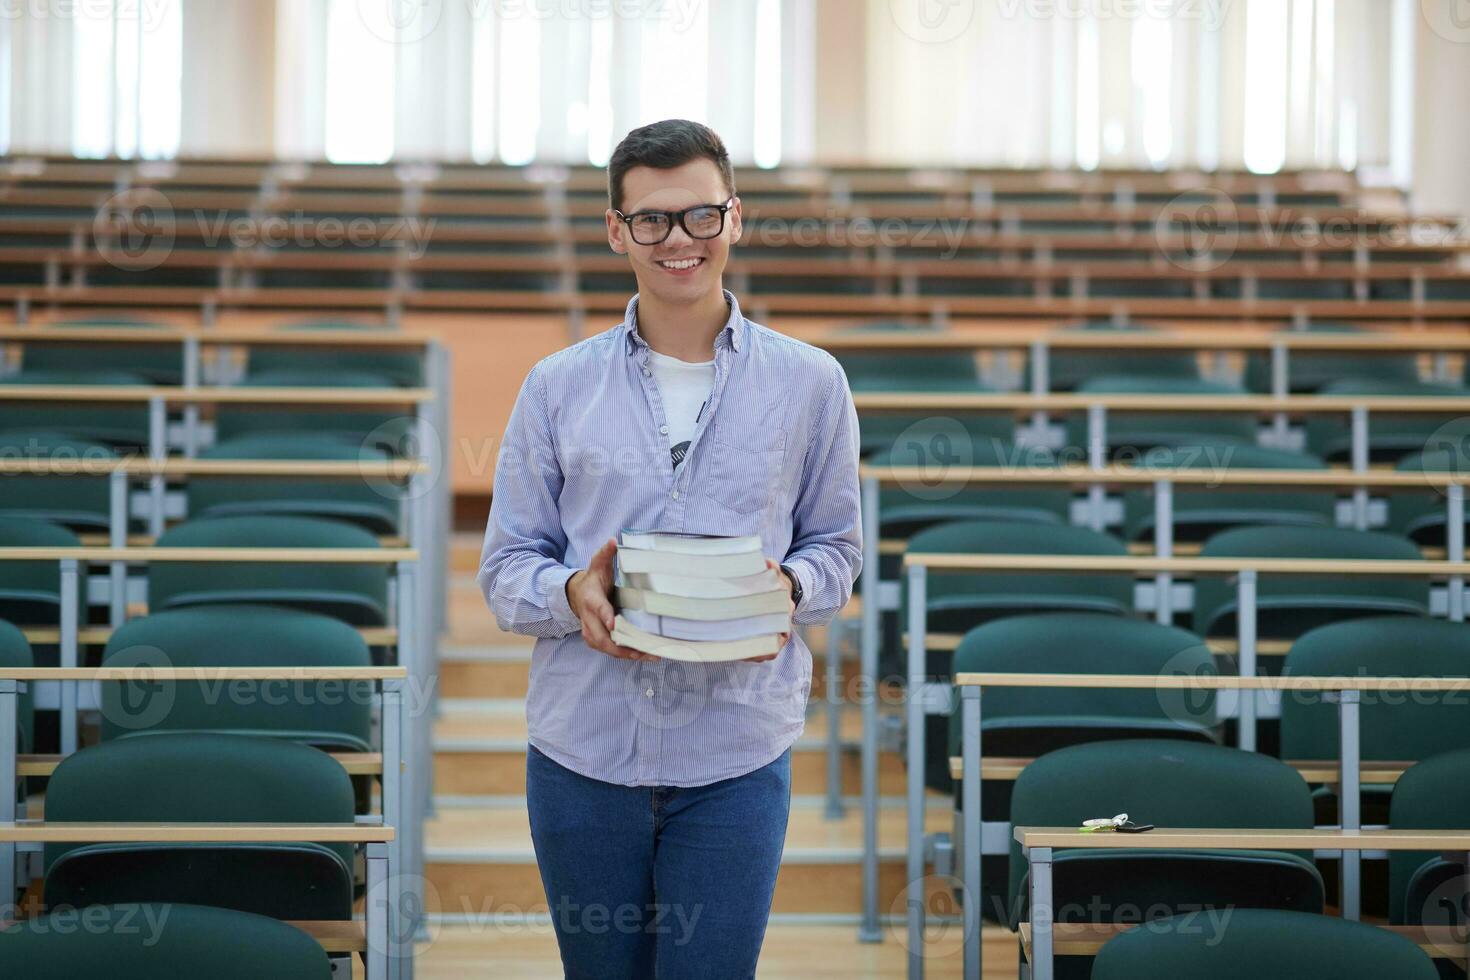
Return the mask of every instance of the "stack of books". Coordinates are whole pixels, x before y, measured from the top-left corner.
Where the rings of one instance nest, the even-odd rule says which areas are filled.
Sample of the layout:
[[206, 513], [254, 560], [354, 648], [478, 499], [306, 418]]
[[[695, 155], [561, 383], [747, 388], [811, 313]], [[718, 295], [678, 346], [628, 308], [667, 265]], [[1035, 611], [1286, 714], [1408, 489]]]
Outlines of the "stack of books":
[[738, 660], [779, 652], [779, 635], [791, 630], [789, 596], [775, 569], [767, 568], [759, 536], [715, 536], [625, 529], [618, 546], [615, 604], [618, 608], [612, 638], [616, 643], [664, 658], [707, 663]]

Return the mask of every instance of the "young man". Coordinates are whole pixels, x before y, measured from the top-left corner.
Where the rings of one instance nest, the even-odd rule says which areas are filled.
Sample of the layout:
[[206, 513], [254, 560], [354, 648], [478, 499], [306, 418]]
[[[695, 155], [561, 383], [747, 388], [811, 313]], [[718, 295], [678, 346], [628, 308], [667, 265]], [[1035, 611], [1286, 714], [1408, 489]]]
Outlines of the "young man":
[[777, 655], [711, 666], [664, 660], [612, 643], [615, 538], [624, 527], [761, 537], [768, 560], [792, 595], [795, 624], [823, 624], [846, 604], [861, 564], [857, 419], [844, 374], [831, 355], [747, 320], [721, 282], [730, 247], [741, 234], [741, 210], [727, 153], [717, 134], [695, 122], [668, 120], [631, 131], [610, 158], [607, 233], [612, 251], [628, 256], [639, 287], [621, 324], [540, 361], [523, 383], [502, 444], [478, 580], [501, 628], [538, 637], [529, 671], [527, 793], [532, 837], [566, 973], [571, 978], [734, 978], [754, 975], [782, 852], [790, 799], [790, 747], [802, 731], [813, 664], [800, 637], [788, 636]]

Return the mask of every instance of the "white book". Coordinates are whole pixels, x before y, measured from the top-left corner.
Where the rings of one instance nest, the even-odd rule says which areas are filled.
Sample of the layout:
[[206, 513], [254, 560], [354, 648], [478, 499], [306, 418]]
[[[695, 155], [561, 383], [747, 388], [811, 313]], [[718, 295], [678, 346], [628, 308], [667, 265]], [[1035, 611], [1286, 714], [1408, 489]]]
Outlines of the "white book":
[[616, 595], [619, 608], [627, 610], [638, 610], [657, 615], [704, 621], [728, 620], [772, 614], [786, 615], [789, 611], [789, 592], [781, 587], [751, 594], [711, 598], [677, 596], [624, 584], [627, 578], [619, 577]]
[[706, 641], [735, 640], [772, 633], [790, 632], [790, 619], [784, 612], [724, 620], [698, 620], [655, 614], [641, 610], [624, 607], [620, 612], [629, 624], [650, 633], [671, 639]]
[[671, 639], [655, 635], [630, 624], [625, 617], [619, 615], [615, 620], [612, 638], [616, 643], [667, 659], [701, 663], [713, 663], [740, 660], [779, 652], [778, 637], [772, 634], [734, 640], [710, 641], [695, 641]]
[[730, 555], [751, 552], [759, 553], [762, 549], [761, 537], [755, 535], [733, 536], [709, 535], [636, 529], [623, 529], [619, 546], [642, 550], [654, 550], [693, 555]]
[[784, 591], [777, 576], [777, 570], [764, 568], [756, 574], [724, 578], [705, 578], [684, 576], [660, 572], [636, 573], [620, 568], [616, 584], [671, 597], [698, 599], [719, 599], [743, 597], [780, 590]]
[[653, 550], [641, 550], [624, 546], [617, 549], [618, 567], [626, 573], [653, 573], [709, 579], [719, 579], [754, 575], [765, 569], [765, 559], [759, 551], [730, 554], [691, 554]]

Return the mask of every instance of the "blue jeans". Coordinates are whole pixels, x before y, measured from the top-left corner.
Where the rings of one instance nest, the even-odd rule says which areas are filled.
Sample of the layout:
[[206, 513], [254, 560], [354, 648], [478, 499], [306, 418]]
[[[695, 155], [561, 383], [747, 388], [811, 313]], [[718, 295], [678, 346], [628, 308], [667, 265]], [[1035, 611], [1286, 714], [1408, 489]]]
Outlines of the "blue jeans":
[[751, 773], [698, 787], [628, 787], [588, 778], [559, 765], [533, 746], [527, 752], [527, 797], [533, 843], [567, 979], [572, 980], [657, 980], [753, 978], [770, 910], [785, 837], [790, 800], [790, 751]]

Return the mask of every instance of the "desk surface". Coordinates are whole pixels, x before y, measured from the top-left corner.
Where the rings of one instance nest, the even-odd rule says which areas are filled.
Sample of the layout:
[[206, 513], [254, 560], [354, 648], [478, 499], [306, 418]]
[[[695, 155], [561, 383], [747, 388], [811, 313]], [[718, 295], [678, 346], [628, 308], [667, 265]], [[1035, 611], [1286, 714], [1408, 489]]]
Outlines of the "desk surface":
[[1076, 827], [1015, 827], [1012, 835], [1024, 848], [1153, 849], [1221, 849], [1445, 851], [1470, 852], [1470, 830], [1355, 830], [1279, 829], [1164, 828], [1140, 834], [1121, 834], [1114, 832], [1081, 833]]
[[310, 841], [315, 842], [373, 843], [388, 842], [396, 839], [393, 827], [351, 824], [125, 823], [70, 823], [30, 821], [0, 822], [0, 842], [82, 843], [115, 842], [215, 843], [238, 842], [268, 843]]

